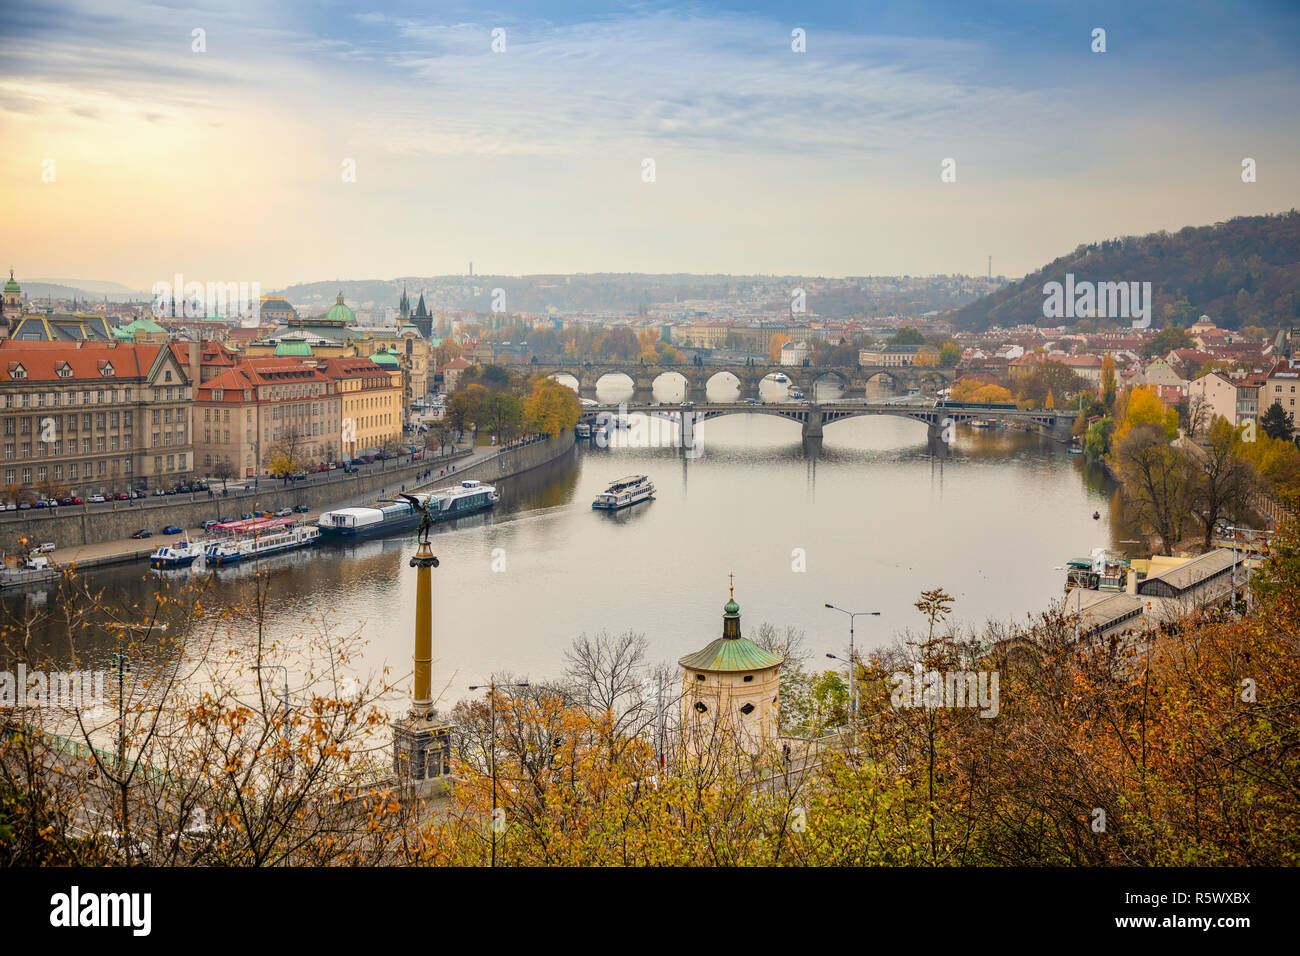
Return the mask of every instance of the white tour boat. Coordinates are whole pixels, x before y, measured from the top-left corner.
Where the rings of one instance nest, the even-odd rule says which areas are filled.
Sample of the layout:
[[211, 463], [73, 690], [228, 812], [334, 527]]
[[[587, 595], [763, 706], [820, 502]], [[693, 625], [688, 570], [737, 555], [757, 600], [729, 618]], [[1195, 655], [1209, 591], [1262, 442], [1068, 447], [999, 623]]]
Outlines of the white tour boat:
[[592, 504], [592, 509], [614, 511], [653, 498], [655, 488], [648, 476], [640, 475], [622, 478], [610, 484], [607, 489], [596, 497]]

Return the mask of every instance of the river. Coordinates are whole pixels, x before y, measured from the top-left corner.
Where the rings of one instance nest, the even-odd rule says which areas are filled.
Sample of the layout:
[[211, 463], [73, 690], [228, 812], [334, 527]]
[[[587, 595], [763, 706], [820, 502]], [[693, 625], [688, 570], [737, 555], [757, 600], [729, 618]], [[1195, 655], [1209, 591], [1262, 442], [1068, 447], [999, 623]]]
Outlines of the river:
[[[804, 450], [798, 424], [768, 415], [736, 415], [705, 422], [701, 457], [689, 460], [676, 448], [579, 448], [572, 457], [504, 483], [502, 502], [494, 512], [438, 528], [432, 542], [442, 565], [433, 572], [435, 681], [453, 701], [495, 672], [546, 679], [562, 670], [564, 650], [577, 634], [631, 629], [646, 634], [654, 660], [673, 660], [717, 638], [732, 572], [744, 628], [793, 625], [806, 633], [808, 649], [820, 660], [847, 647], [847, 619], [824, 604], [881, 614], [857, 621], [858, 648], [870, 649], [923, 622], [913, 605], [922, 590], [943, 587], [956, 598], [952, 620], [975, 627], [988, 619], [1019, 620], [1061, 598], [1063, 573], [1053, 569], [1097, 546], [1115, 547], [1111, 484], [1062, 447], [1037, 433], [959, 428], [947, 458], [929, 453], [924, 424], [883, 415], [828, 424], [819, 453]], [[270, 631], [291, 644], [308, 607], [366, 635], [366, 669], [390, 665], [396, 675], [410, 670], [415, 583], [413, 534], [349, 546], [326, 546], [271, 559]], [[629, 474], [648, 474], [657, 485], [656, 499], [612, 515], [591, 511], [590, 502], [611, 480]], [[148, 602], [155, 582], [143, 565], [99, 571], [93, 580], [120, 603]], [[216, 596], [232, 596], [247, 582], [250, 568], [217, 571]]]

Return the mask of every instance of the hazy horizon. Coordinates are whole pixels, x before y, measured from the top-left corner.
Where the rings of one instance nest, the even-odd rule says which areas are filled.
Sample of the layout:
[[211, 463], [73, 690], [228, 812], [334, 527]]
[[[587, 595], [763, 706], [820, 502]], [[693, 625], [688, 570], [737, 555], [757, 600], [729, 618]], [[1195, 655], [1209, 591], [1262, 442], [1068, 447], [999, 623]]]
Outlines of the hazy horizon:
[[[257, 281], [265, 291], [345, 276], [455, 276], [473, 264], [476, 275], [686, 274], [845, 276], [985, 275], [1023, 276], [1084, 243], [1299, 207], [1300, 77], [1293, 53], [1300, 38], [1300, 12], [1283, 3], [1098, 4], [1083, 13], [1067, 3], [995, 2], [977, 15], [955, 0], [926, 4], [891, 2], [866, 10], [834, 4], [555, 4], [542, 15], [511, 1], [485, 16], [471, 5], [400, 2], [159, 7], [144, 0], [57, 0], [40, 8], [11, 9], [0, 37], [0, 164], [12, 222], [0, 264], [21, 276], [93, 276], [143, 291], [179, 272], [197, 281]], [[1106, 29], [1106, 53], [1091, 52], [1093, 28]], [[1245, 157], [1257, 162], [1257, 182], [1241, 182]], [[942, 162], [956, 160], [956, 182], [941, 182]], [[804, 53], [791, 50], [794, 29], [804, 30]], [[654, 182], [643, 181], [646, 159], [654, 160]]]

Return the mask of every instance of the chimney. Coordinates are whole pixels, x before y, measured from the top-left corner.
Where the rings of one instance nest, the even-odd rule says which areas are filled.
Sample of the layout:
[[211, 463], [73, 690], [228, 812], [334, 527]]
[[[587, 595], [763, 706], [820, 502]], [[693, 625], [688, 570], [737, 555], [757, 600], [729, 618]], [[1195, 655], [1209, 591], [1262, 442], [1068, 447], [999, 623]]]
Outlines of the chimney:
[[196, 341], [189, 342], [189, 355], [188, 360], [190, 381], [192, 387], [197, 388], [201, 382], [201, 344]]

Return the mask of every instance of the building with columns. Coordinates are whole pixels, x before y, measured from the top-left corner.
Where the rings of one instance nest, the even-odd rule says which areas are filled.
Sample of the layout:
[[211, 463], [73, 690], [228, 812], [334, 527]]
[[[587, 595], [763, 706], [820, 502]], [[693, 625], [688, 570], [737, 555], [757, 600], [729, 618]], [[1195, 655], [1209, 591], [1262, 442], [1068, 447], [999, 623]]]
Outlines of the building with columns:
[[779, 731], [779, 692], [782, 657], [765, 650], [742, 636], [739, 604], [734, 600], [734, 583], [730, 598], [724, 608], [722, 635], [701, 650], [681, 658], [683, 688], [681, 721], [687, 749], [700, 752], [718, 744], [733, 742], [745, 751], [756, 752], [776, 743]]

